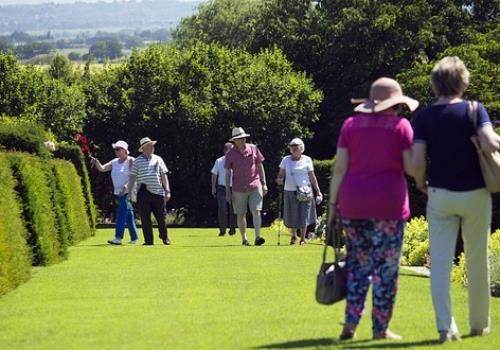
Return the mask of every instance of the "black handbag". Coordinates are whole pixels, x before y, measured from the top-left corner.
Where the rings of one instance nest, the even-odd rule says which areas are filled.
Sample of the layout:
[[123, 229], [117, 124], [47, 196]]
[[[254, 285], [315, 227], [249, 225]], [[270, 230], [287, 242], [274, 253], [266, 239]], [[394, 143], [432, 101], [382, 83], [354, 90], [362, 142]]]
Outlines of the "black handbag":
[[[346, 295], [346, 270], [345, 261], [340, 261], [340, 253], [342, 230], [339, 223], [327, 228], [327, 237], [324, 248], [322, 261], [316, 282], [316, 300], [319, 304], [330, 305], [335, 303], [344, 299]], [[333, 262], [326, 262], [326, 259], [328, 246], [333, 246], [335, 256]]]

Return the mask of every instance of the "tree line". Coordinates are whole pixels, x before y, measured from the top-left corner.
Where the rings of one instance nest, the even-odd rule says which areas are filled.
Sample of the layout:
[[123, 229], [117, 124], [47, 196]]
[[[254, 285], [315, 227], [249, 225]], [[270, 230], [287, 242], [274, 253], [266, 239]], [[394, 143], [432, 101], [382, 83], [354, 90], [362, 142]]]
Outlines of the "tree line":
[[[37, 121], [52, 131], [55, 139], [70, 141], [78, 131], [90, 138], [92, 154], [104, 160], [113, 157], [110, 143], [123, 138], [131, 145], [132, 155], [136, 155], [137, 142], [141, 137], [148, 136], [159, 141], [157, 151], [165, 160], [171, 172], [173, 195], [172, 206], [184, 212], [191, 224], [213, 223], [215, 216], [215, 206], [210, 194], [209, 171], [215, 158], [219, 156], [233, 126], [243, 126], [266, 156], [265, 166], [271, 181], [290, 138], [299, 136], [306, 140], [306, 153], [318, 159], [332, 158], [341, 123], [352, 111], [350, 97], [366, 97], [371, 81], [382, 75], [397, 77], [407, 94], [424, 104], [432, 101], [428, 74], [435, 61], [444, 55], [458, 55], [465, 61], [472, 74], [467, 98], [482, 100], [495, 121], [500, 119], [499, 91], [500, 27], [496, 20], [500, 1], [445, 1], [438, 3], [420, 0], [392, 1], [360, 1], [246, 0], [212, 0], [200, 6], [196, 14], [184, 20], [176, 30], [173, 44], [154, 45], [141, 52], [135, 52], [120, 64], [106, 64], [95, 70], [89, 64], [78, 70], [64, 57], [57, 55], [49, 69], [24, 66], [11, 54], [0, 54], [0, 114]], [[110, 213], [112, 200], [109, 177], [93, 173], [95, 200], [104, 214]], [[271, 187], [270, 200], [265, 201], [270, 220], [275, 217], [277, 188]]]

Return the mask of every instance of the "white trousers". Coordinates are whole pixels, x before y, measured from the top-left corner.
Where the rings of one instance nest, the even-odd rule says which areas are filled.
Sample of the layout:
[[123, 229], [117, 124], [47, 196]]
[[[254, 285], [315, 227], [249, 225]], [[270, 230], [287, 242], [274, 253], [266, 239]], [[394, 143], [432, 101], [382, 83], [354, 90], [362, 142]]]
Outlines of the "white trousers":
[[488, 256], [488, 243], [490, 236], [490, 230], [492, 207], [491, 194], [484, 189], [462, 192], [449, 191], [444, 189], [434, 188], [429, 188], [427, 210], [427, 219], [429, 223], [431, 267], [431, 293], [436, 316], [437, 331], [448, 331], [459, 332], [452, 316], [450, 292], [450, 278], [458, 232], [461, 227], [464, 244], [468, 282], [469, 323], [471, 329], [484, 330], [490, 328], [490, 286]]

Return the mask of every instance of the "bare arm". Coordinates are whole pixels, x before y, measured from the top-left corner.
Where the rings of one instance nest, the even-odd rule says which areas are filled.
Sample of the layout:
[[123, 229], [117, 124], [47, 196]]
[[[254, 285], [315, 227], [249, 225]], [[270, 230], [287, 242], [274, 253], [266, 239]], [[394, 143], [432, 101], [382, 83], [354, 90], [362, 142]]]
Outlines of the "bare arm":
[[259, 176], [261, 180], [263, 195], [266, 195], [268, 191], [266, 180], [265, 172], [263, 164], [260, 162], [258, 163], [257, 164], [257, 169]]
[[165, 203], [169, 201], [171, 197], [171, 192], [168, 178], [167, 174], [162, 172], [161, 175], [161, 179], [162, 185], [165, 191], [165, 194], [164, 199]]
[[347, 148], [338, 148], [334, 166], [332, 178], [330, 184], [330, 194], [329, 203], [330, 201], [328, 220], [332, 223], [336, 218], [336, 205], [337, 207], [339, 189], [345, 175], [348, 169], [349, 157]]
[[276, 180], [278, 185], [283, 185], [284, 183], [285, 173], [285, 169], [279, 168], [278, 177], [277, 175], [277, 180]]
[[485, 124], [478, 130], [478, 134], [481, 148], [484, 152], [491, 153], [500, 150], [500, 137], [494, 130], [491, 124]]
[[413, 173], [412, 175], [414, 178], [418, 189], [426, 193], [426, 165], [427, 167], [426, 160], [426, 143], [414, 143], [412, 149], [412, 162]]
[[308, 173], [309, 179], [312, 185], [316, 192], [316, 196], [321, 198], [322, 201], [323, 196], [319, 187], [319, 185], [316, 177], [314, 171], [309, 171]]
[[217, 195], [216, 194], [217, 175], [216, 175], [212, 173], [211, 176], [211, 191], [213, 196]]
[[103, 165], [101, 163], [97, 158], [91, 157], [91, 164], [93, 164], [99, 172], [106, 172], [111, 171], [112, 167], [112, 163], [111, 161]]
[[408, 175], [413, 176], [414, 174], [414, 169], [412, 161], [412, 154], [411, 150], [406, 150], [404, 151], [403, 152], [403, 164], [404, 170]]

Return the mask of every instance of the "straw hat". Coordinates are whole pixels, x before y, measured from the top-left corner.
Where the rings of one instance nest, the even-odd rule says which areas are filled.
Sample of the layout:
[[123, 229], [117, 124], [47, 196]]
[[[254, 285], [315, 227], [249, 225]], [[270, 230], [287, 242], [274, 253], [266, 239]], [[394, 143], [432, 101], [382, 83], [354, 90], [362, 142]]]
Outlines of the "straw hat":
[[232, 136], [229, 140], [229, 141], [233, 141], [236, 139], [249, 137], [250, 135], [251, 134], [246, 134], [243, 128], [239, 127], [236, 127], [232, 129]]
[[142, 152], [143, 148], [148, 144], [152, 143], [153, 145], [157, 143], [157, 141], [154, 141], [149, 138], [149, 137], [145, 137], [141, 139], [140, 142], [139, 152]]
[[403, 104], [407, 105], [410, 111], [414, 111], [418, 106], [420, 102], [404, 95], [403, 94], [401, 87], [396, 80], [384, 77], [376, 80], [371, 84], [369, 99], [351, 99], [351, 103], [359, 103], [359, 105], [354, 108], [354, 111], [364, 113], [376, 113], [387, 109], [399, 104]]

